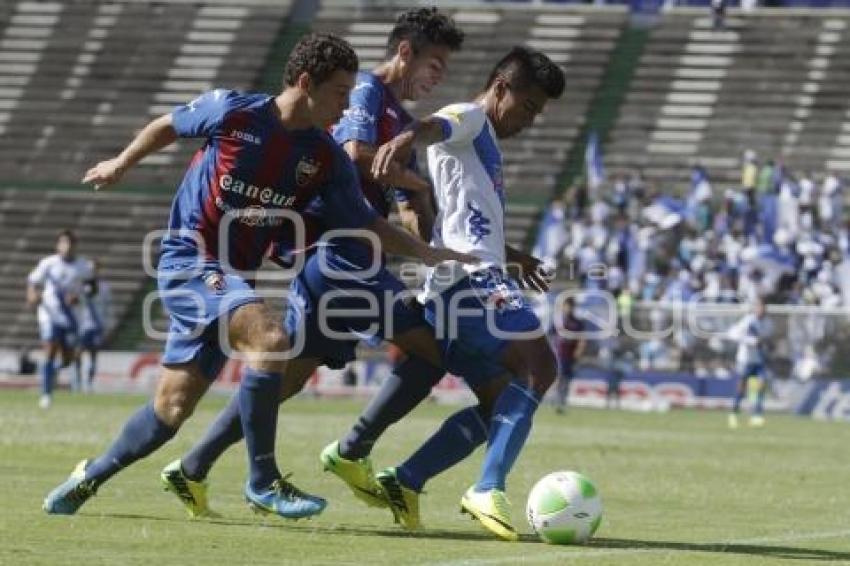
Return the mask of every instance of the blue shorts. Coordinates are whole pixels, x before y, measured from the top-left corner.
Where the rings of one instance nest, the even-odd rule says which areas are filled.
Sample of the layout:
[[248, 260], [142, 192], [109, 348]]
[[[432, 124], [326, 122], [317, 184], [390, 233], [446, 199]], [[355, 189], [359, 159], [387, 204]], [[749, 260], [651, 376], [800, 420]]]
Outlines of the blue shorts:
[[559, 378], [564, 379], [571, 379], [574, 375], [574, 362], [571, 360], [558, 360], [558, 374]]
[[[413, 328], [426, 325], [412, 292], [381, 264], [366, 272], [372, 261], [371, 252], [360, 244], [323, 246], [306, 261], [304, 270], [291, 282], [289, 299], [284, 317], [284, 327], [298, 358], [319, 358], [328, 368], [337, 369], [355, 359], [355, 351], [358, 341], [370, 338], [388, 340]], [[327, 330], [339, 334], [333, 337]]]
[[80, 341], [81, 348], [88, 350], [94, 350], [100, 348], [103, 342], [103, 332], [99, 329], [92, 328], [83, 332]]
[[760, 363], [751, 363], [745, 365], [740, 373], [740, 379], [747, 379], [750, 377], [755, 377], [759, 378], [763, 380], [766, 379], [767, 375], [765, 371], [764, 365]]
[[[499, 336], [492, 332], [511, 333], [542, 332], [541, 323], [516, 283], [499, 269], [492, 268], [476, 272], [461, 280], [440, 295], [441, 301], [428, 301], [425, 305], [425, 318], [436, 330], [448, 371], [463, 378], [472, 386], [483, 383], [506, 374], [506, 369], [499, 363], [503, 350], [512, 341], [523, 337]], [[449, 312], [453, 304], [464, 312]], [[463, 294], [458, 300], [451, 298]], [[488, 326], [488, 317], [493, 326]]]
[[78, 343], [79, 337], [76, 329], [72, 327], [66, 327], [50, 323], [39, 325], [39, 331], [41, 342], [57, 342], [66, 350], [71, 349], [76, 347]]
[[158, 287], [163, 306], [170, 319], [170, 324], [164, 352], [161, 361], [165, 365], [187, 363], [196, 359], [204, 376], [211, 381], [215, 380], [228, 359], [220, 343], [217, 323], [220, 317], [244, 305], [261, 301], [249, 284], [240, 277], [223, 273], [216, 262], [207, 262], [200, 273], [188, 272], [185, 263], [169, 267], [161, 264], [158, 271]]

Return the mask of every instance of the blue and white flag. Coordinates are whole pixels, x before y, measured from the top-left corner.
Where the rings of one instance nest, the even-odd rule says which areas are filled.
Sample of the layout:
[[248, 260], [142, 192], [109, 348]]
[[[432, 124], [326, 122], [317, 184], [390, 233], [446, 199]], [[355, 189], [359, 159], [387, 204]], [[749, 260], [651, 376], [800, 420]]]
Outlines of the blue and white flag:
[[548, 207], [540, 224], [537, 239], [532, 254], [535, 257], [542, 260], [548, 264], [556, 265], [558, 257], [561, 251], [566, 244], [568, 239], [568, 235], [565, 224], [565, 212], [564, 207], [558, 204], [553, 204]]
[[605, 175], [603, 163], [603, 158], [599, 141], [598, 135], [595, 130], [590, 132], [587, 142], [585, 154], [586, 175], [588, 187], [588, 193], [593, 201], [596, 197], [596, 190], [603, 184]]
[[670, 229], [682, 222], [685, 216], [687, 207], [685, 203], [672, 197], [664, 195], [657, 198], [651, 205], [646, 207], [643, 211], [643, 215], [645, 219], [655, 224], [662, 229]]
[[758, 246], [757, 255], [752, 261], [752, 266], [759, 269], [767, 279], [777, 279], [784, 274], [793, 274], [796, 269], [794, 256], [789, 252], [784, 252], [772, 245], [768, 244], [763, 244]]

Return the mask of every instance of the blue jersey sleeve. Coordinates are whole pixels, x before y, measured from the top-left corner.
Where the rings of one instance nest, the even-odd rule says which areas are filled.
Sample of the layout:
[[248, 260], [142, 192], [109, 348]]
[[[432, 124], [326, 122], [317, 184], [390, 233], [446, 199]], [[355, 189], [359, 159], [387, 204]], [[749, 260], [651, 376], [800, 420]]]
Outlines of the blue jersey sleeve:
[[375, 221], [377, 213], [368, 203], [362, 191], [353, 163], [339, 146], [334, 144], [334, 160], [332, 174], [320, 191], [323, 206], [320, 207], [326, 224], [329, 228], [348, 229], [362, 228], [369, 225]]
[[333, 131], [334, 139], [341, 145], [348, 141], [359, 141], [373, 145], [377, 145], [378, 132], [377, 125], [383, 100], [382, 86], [375, 81], [359, 81], [349, 96], [349, 107], [345, 112], [343, 117]]
[[207, 137], [215, 134], [227, 113], [231, 109], [233, 101], [236, 96], [236, 91], [224, 89], [218, 89], [204, 93], [187, 104], [176, 107], [171, 113], [173, 126], [179, 137]]

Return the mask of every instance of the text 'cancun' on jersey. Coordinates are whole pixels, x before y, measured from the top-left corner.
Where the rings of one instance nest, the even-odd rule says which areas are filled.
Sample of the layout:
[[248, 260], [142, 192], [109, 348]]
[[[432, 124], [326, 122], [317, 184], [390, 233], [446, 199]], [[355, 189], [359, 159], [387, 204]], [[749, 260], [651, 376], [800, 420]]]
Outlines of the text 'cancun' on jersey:
[[179, 137], [199, 137], [207, 139], [193, 158], [173, 202], [168, 233], [163, 239], [161, 264], [200, 260], [220, 263], [225, 267], [241, 270], [254, 270], [258, 268], [270, 245], [282, 236], [291, 220], [283, 216], [287, 210], [300, 214], [313, 201], [320, 200], [324, 224], [330, 228], [360, 228], [370, 223], [376, 215], [363, 198], [351, 161], [328, 134], [316, 128], [288, 129], [282, 123], [273, 97], [260, 94], [244, 94], [229, 90], [218, 89], [204, 94], [186, 105], [178, 107], [172, 113], [173, 126]]

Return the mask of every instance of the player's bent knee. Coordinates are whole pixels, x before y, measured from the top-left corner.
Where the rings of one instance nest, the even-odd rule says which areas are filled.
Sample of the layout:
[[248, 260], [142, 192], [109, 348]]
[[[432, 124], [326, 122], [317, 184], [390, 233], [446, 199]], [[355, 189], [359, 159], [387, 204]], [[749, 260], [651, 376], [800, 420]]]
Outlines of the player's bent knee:
[[154, 408], [157, 415], [165, 424], [173, 428], [179, 428], [193, 413], [195, 406], [195, 401], [190, 396], [183, 392], [171, 392], [169, 393], [157, 395], [154, 404]]
[[289, 341], [286, 335], [280, 327], [267, 327], [250, 338], [249, 343], [251, 351], [257, 352], [275, 358], [279, 358], [279, 355], [287, 351], [289, 347]]

